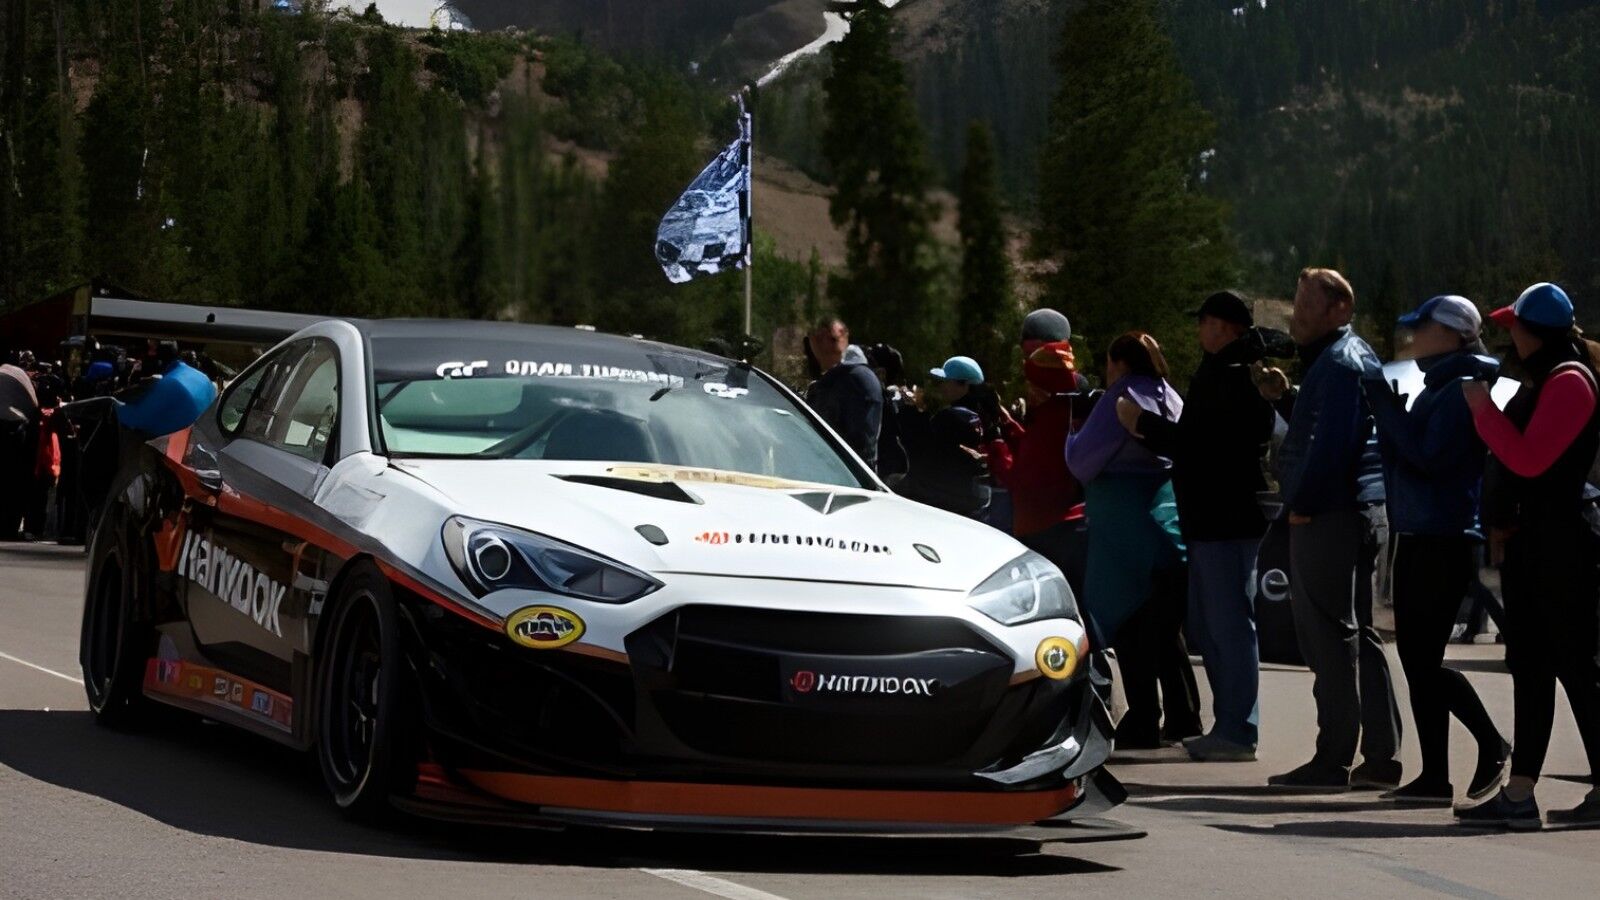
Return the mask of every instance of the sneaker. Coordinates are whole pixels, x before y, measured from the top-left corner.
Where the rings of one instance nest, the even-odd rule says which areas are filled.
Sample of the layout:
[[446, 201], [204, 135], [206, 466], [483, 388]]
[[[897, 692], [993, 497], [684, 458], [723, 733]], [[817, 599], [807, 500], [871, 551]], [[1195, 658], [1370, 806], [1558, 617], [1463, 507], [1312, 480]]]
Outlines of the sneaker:
[[1600, 828], [1600, 790], [1595, 790], [1590, 792], [1584, 801], [1574, 808], [1567, 810], [1552, 810], [1548, 815], [1549, 824], [1569, 828]]
[[1420, 777], [1405, 785], [1381, 794], [1379, 799], [1394, 802], [1400, 805], [1429, 806], [1451, 806], [1454, 796], [1453, 786], [1447, 782], [1440, 782], [1432, 780], [1425, 781]]
[[1289, 772], [1269, 777], [1267, 785], [1296, 791], [1333, 793], [1348, 791], [1350, 787], [1350, 772], [1345, 767], [1322, 763], [1315, 759]]
[[1196, 762], [1251, 762], [1257, 760], [1256, 747], [1232, 742], [1213, 733], [1197, 736], [1183, 741], [1183, 747]]
[[1453, 812], [1460, 825], [1470, 827], [1504, 828], [1520, 831], [1533, 831], [1541, 829], [1543, 824], [1536, 799], [1531, 796], [1521, 801], [1511, 800], [1503, 788], [1490, 799], [1478, 805], [1465, 808], [1458, 808]]
[[1204, 732], [1199, 725], [1181, 727], [1163, 726], [1160, 735], [1162, 742], [1169, 744], [1182, 744], [1202, 736]]
[[1512, 745], [1502, 738], [1496, 755], [1486, 756], [1481, 754], [1472, 780], [1469, 786], [1467, 796], [1470, 801], [1477, 802], [1484, 800], [1500, 787], [1508, 774]]
[[1399, 760], [1365, 760], [1350, 773], [1350, 784], [1352, 788], [1362, 789], [1395, 790], [1399, 786], [1403, 770]]

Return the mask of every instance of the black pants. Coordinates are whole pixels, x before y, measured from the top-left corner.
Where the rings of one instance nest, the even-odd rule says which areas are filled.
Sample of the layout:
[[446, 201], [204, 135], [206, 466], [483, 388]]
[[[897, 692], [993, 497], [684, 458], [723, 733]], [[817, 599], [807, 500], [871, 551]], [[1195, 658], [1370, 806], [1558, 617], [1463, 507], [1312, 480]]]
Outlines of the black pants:
[[1395, 536], [1393, 586], [1396, 639], [1399, 658], [1407, 678], [1423, 763], [1422, 778], [1449, 782], [1448, 753], [1449, 715], [1454, 714], [1476, 738], [1482, 755], [1493, 756], [1499, 752], [1501, 735], [1465, 675], [1443, 666], [1445, 652], [1455, 621], [1460, 599], [1475, 575], [1477, 542], [1467, 537], [1402, 534]]
[[1158, 571], [1154, 577], [1151, 597], [1124, 625], [1115, 642], [1128, 708], [1118, 730], [1120, 740], [1137, 744], [1155, 744], [1164, 732], [1171, 739], [1199, 735], [1201, 731], [1199, 690], [1183, 634], [1187, 605], [1187, 568], [1181, 566]]
[[32, 473], [35, 460], [28, 441], [29, 429], [23, 424], [0, 423], [0, 540], [14, 540], [18, 537], [32, 492]]
[[1313, 675], [1313, 696], [1317, 712], [1316, 760], [1324, 764], [1348, 768], [1353, 763], [1358, 746], [1365, 761], [1378, 762], [1397, 758], [1402, 733], [1401, 720], [1382, 643], [1372, 624], [1373, 580], [1380, 526], [1385, 528], [1382, 505], [1363, 510], [1340, 510], [1318, 515], [1309, 522], [1290, 526], [1291, 601], [1297, 640], [1303, 656]]
[[1564, 687], [1584, 744], [1593, 778], [1600, 775], [1600, 668], [1595, 659], [1600, 636], [1600, 613], [1597, 609], [1596, 540], [1586, 524], [1575, 512], [1570, 521], [1521, 527], [1507, 542], [1502, 577], [1506, 616], [1507, 663], [1513, 676], [1515, 725], [1512, 775], [1537, 779], [1542, 770], [1553, 725], [1556, 681]]

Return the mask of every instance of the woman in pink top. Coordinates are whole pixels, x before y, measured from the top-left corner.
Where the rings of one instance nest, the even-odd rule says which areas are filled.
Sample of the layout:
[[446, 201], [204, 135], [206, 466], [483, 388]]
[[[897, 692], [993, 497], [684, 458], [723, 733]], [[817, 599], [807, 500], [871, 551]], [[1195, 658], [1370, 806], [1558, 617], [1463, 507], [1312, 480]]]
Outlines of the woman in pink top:
[[[1481, 805], [1456, 812], [1463, 824], [1531, 830], [1543, 825], [1533, 791], [1542, 769], [1553, 723], [1556, 681], [1564, 686], [1587, 752], [1592, 776], [1600, 775], [1600, 666], [1595, 663], [1600, 620], [1597, 608], [1596, 539], [1583, 514], [1585, 483], [1600, 446], [1600, 384], [1596, 375], [1599, 346], [1586, 342], [1576, 333], [1571, 300], [1554, 284], [1529, 287], [1515, 304], [1493, 313], [1492, 320], [1509, 329], [1527, 379], [1503, 412], [1495, 407], [1481, 381], [1464, 387], [1477, 431], [1493, 455], [1486, 483], [1483, 517], [1498, 557], [1503, 554], [1502, 585], [1507, 617], [1507, 663], [1513, 676], [1515, 745], [1510, 779], [1501, 792]], [[1550, 812], [1552, 824], [1600, 826], [1600, 788], [1595, 788], [1578, 808]]]

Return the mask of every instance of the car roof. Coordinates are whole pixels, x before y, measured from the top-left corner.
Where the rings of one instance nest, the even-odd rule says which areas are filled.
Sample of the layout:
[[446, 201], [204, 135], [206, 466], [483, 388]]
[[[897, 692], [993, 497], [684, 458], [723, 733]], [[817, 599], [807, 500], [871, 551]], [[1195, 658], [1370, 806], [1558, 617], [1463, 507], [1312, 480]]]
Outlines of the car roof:
[[587, 349], [637, 352], [653, 350], [663, 350], [723, 365], [735, 362], [713, 353], [655, 341], [597, 332], [581, 328], [502, 321], [451, 319], [393, 318], [382, 319], [348, 320], [368, 338], [429, 338], [455, 340], [478, 340], [500, 342], [524, 342], [541, 345], [557, 345], [579, 351]]

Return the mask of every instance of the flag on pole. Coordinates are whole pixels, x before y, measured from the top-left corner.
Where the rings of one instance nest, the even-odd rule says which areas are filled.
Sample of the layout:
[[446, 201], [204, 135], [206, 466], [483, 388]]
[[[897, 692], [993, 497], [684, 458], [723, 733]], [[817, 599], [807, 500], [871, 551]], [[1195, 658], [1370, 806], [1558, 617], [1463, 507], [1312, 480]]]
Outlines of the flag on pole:
[[658, 229], [655, 254], [667, 277], [674, 284], [746, 267], [750, 260], [751, 216], [750, 192], [751, 170], [751, 119], [740, 96], [740, 136], [698, 175], [663, 218]]

